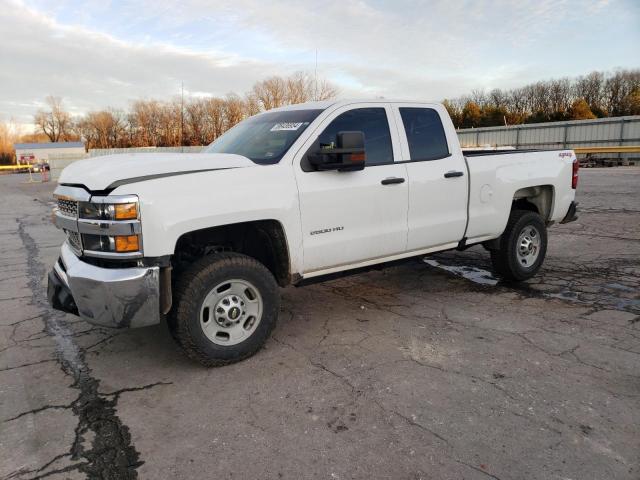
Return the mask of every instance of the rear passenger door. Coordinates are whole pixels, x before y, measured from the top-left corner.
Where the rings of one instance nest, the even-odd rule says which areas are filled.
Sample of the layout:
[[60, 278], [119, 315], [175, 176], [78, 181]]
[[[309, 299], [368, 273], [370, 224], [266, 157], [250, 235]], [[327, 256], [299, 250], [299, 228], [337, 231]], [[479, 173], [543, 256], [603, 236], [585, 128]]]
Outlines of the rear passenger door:
[[408, 104], [395, 104], [394, 108], [401, 144], [402, 159], [407, 167], [409, 184], [408, 239], [407, 251], [437, 247], [453, 246], [461, 240], [465, 231], [467, 218], [468, 174], [455, 130], [445, 109], [440, 105]]

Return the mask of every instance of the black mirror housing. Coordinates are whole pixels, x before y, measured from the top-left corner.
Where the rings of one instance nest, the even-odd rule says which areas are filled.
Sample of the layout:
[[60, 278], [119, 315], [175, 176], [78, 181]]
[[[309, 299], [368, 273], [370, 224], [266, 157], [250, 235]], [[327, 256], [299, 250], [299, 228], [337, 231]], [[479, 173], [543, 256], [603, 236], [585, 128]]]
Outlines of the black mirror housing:
[[314, 166], [316, 170], [323, 171], [328, 170], [349, 171], [356, 171], [364, 169], [366, 159], [365, 142], [364, 133], [360, 131], [346, 131], [337, 133], [336, 147], [326, 148], [322, 148], [316, 153], [308, 156], [309, 163]]

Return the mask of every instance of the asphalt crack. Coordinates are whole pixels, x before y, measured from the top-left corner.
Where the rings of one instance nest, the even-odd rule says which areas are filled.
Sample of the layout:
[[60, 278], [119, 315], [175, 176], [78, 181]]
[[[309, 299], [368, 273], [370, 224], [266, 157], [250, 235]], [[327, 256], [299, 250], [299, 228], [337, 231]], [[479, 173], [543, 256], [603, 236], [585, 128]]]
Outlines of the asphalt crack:
[[22, 412], [12, 417], [3, 420], [3, 423], [5, 423], [13, 421], [28, 415], [36, 414], [45, 411], [55, 409], [70, 409], [72, 405], [46, 405], [37, 408]]
[[[144, 463], [134, 445], [128, 428], [117, 415], [116, 410], [119, 395], [101, 395], [99, 391], [100, 381], [93, 377], [90, 369], [85, 361], [85, 350], [78, 347], [74, 341], [74, 333], [67, 325], [62, 314], [51, 312], [43, 292], [44, 287], [41, 280], [46, 272], [45, 266], [38, 260], [39, 250], [35, 240], [26, 232], [24, 222], [17, 218], [18, 233], [27, 253], [27, 270], [32, 303], [43, 308], [42, 319], [44, 323], [44, 330], [54, 339], [56, 346], [56, 359], [64, 373], [73, 379], [72, 388], [78, 390], [78, 397], [68, 406], [46, 406], [20, 414], [15, 418], [53, 408], [69, 408], [78, 419], [74, 440], [67, 454], [74, 463], [58, 470], [41, 473], [42, 469], [30, 472], [38, 474], [30, 480], [40, 479], [58, 473], [77, 471], [84, 473], [90, 479], [114, 478], [125, 479], [138, 479], [137, 469]], [[86, 439], [90, 433], [92, 437], [91, 444], [87, 445]], [[29, 472], [16, 472], [21, 476]]]
[[38, 361], [27, 363], [19, 365], [7, 367], [0, 369], [0, 372], [4, 372], [17, 369], [45, 363], [53, 362], [58, 361], [55, 359], [46, 359]]

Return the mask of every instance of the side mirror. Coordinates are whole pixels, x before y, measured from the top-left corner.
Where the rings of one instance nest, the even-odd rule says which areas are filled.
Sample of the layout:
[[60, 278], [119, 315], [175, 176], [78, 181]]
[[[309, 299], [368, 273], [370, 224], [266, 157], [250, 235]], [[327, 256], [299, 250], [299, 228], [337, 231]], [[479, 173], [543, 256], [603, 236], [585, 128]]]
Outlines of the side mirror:
[[366, 157], [364, 137], [364, 133], [360, 131], [346, 131], [337, 133], [337, 146], [332, 146], [322, 147], [315, 153], [308, 156], [309, 163], [317, 170], [322, 171], [330, 170], [347, 171], [356, 171], [364, 169]]

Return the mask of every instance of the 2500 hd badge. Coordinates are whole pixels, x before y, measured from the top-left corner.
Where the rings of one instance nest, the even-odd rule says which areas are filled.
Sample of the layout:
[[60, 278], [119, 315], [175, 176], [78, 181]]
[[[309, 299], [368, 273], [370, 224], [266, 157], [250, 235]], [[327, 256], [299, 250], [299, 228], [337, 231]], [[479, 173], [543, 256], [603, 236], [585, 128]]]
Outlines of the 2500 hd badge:
[[343, 226], [340, 226], [336, 227], [324, 229], [312, 231], [311, 230], [310, 235], [314, 235], [328, 233], [345, 230]]

